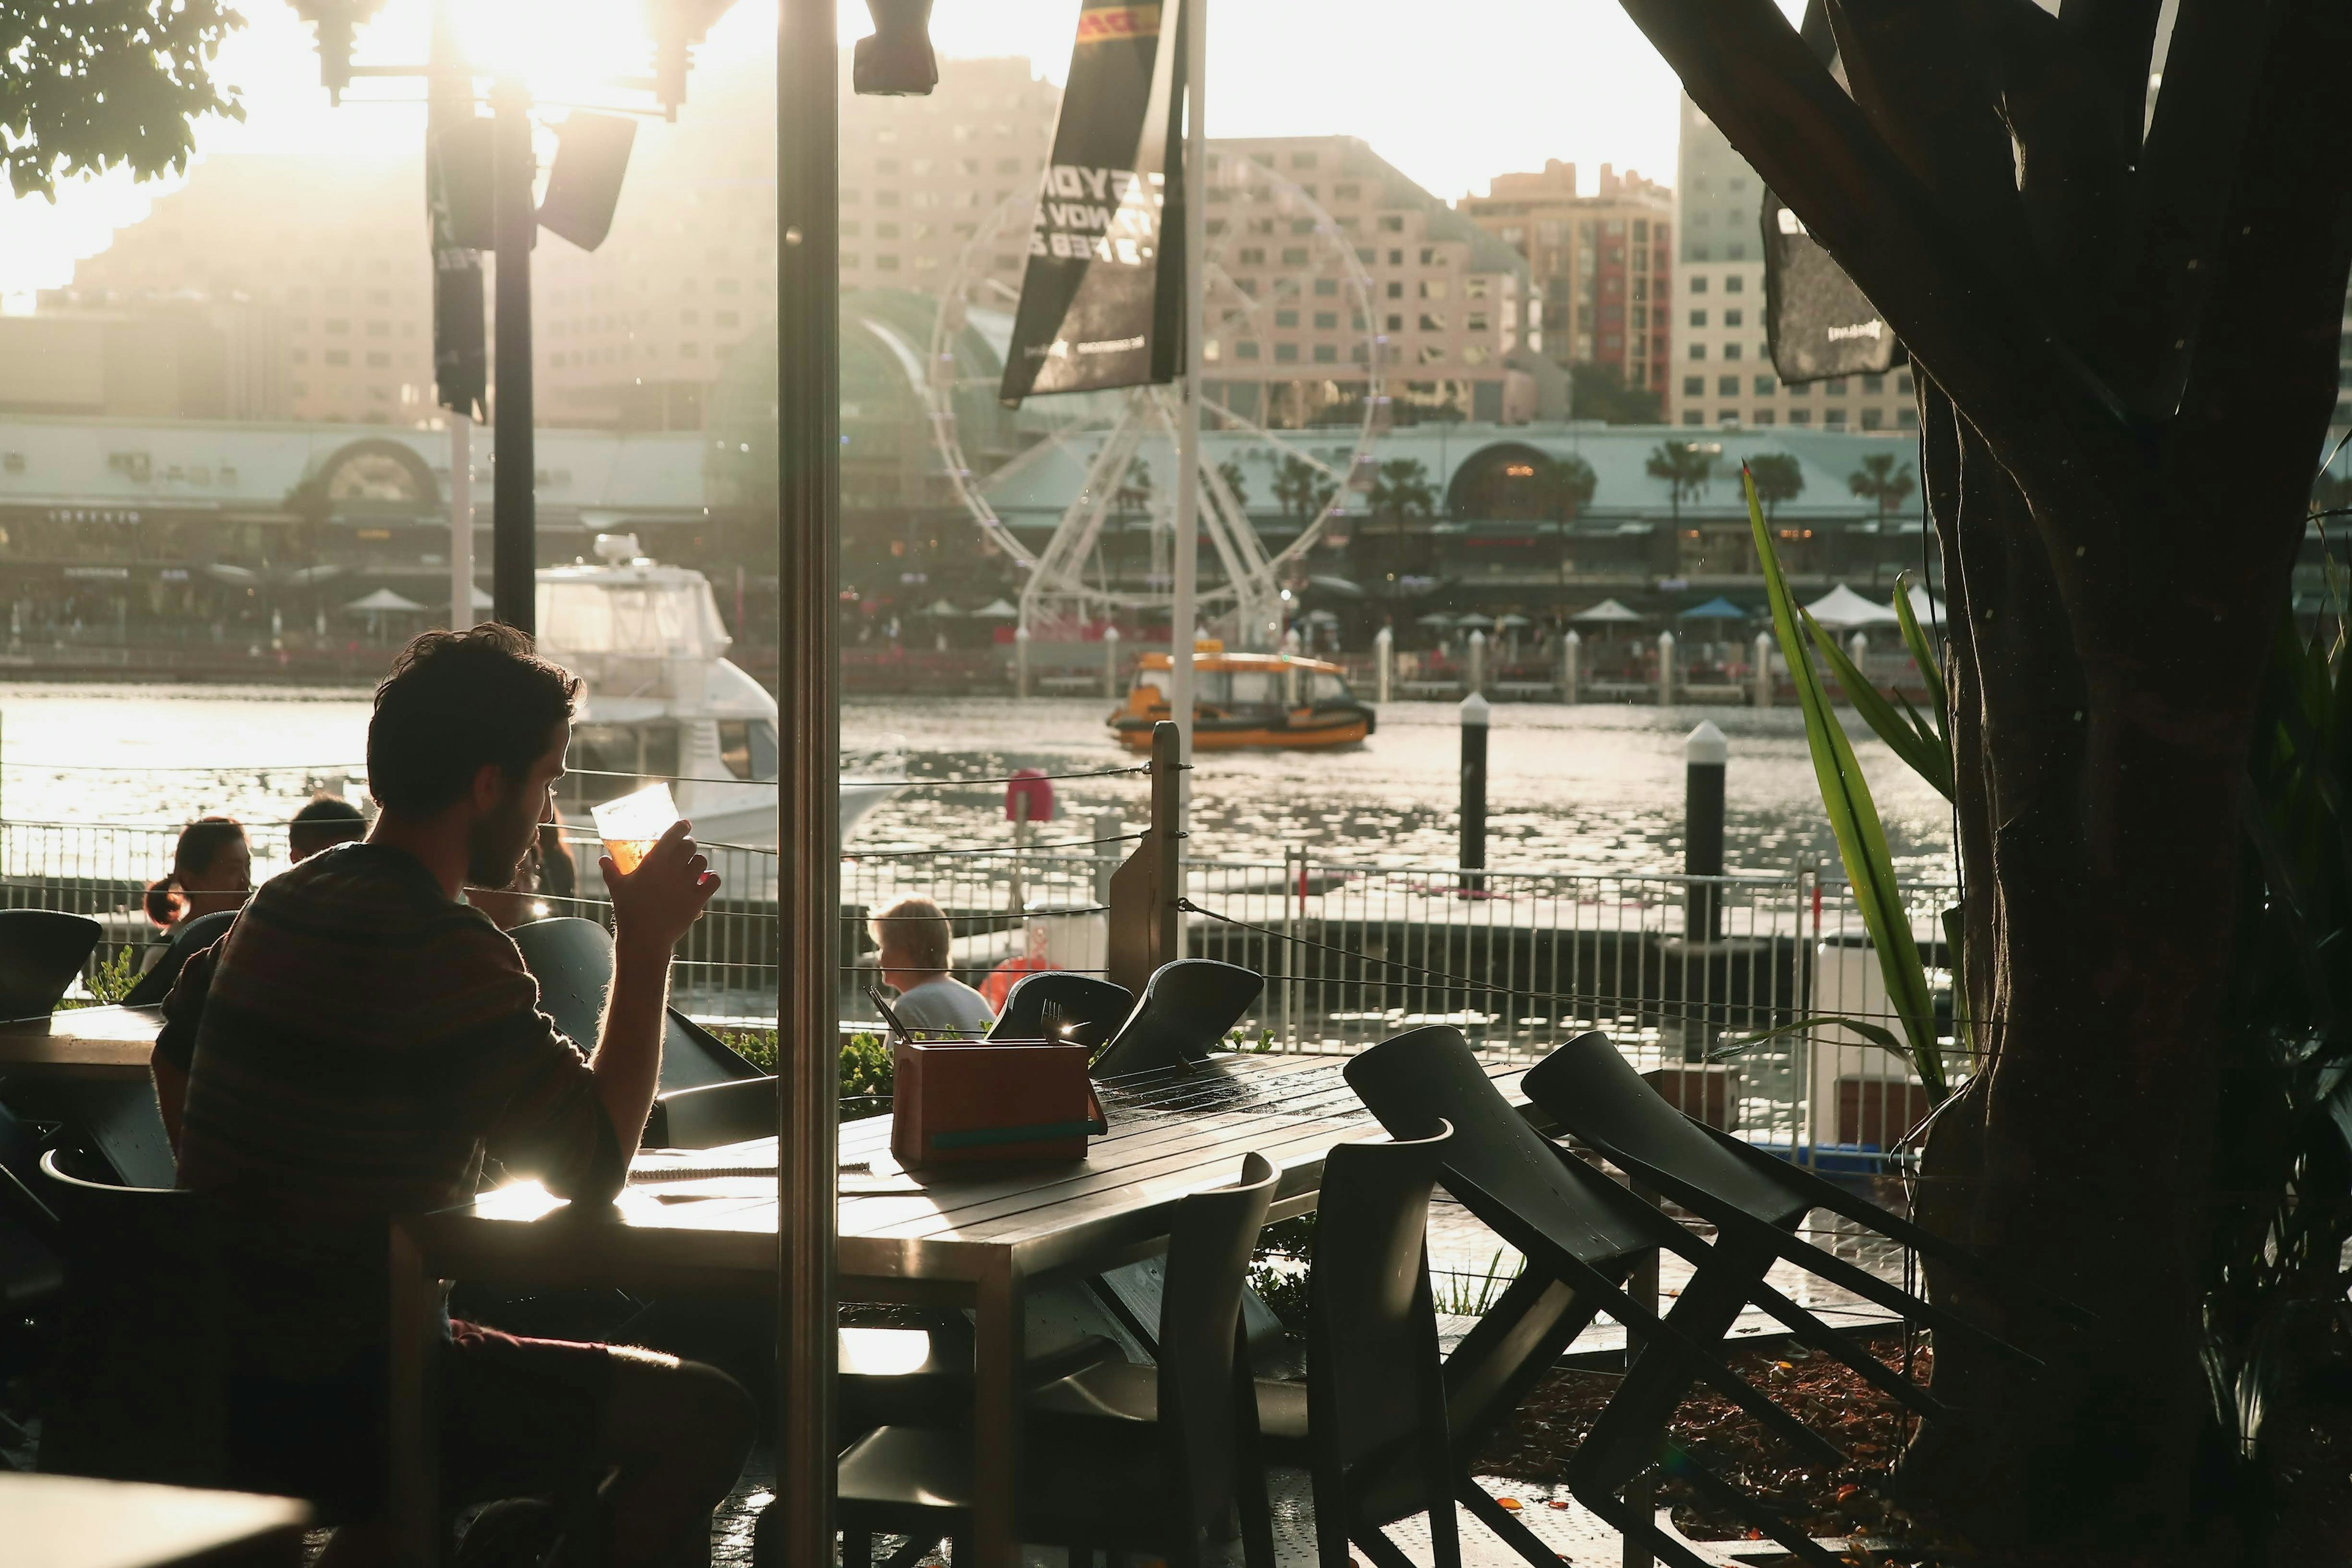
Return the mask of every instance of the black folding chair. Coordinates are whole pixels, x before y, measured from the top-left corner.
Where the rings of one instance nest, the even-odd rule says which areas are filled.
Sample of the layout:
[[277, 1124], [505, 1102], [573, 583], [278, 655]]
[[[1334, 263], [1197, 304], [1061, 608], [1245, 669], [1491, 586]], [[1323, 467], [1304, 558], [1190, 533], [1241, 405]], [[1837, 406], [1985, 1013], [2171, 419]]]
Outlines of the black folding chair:
[[188, 959], [224, 937], [241, 910], [217, 910], [179, 922], [158, 962], [136, 981], [121, 1000], [126, 1006], [156, 1006], [164, 1001]]
[[[1810, 1458], [1843, 1465], [1843, 1453], [1742, 1380], [1723, 1360], [1719, 1339], [1704, 1345], [1625, 1293], [1621, 1285], [1636, 1263], [1663, 1247], [1692, 1257], [1698, 1271], [1681, 1301], [1715, 1288], [1722, 1275], [1709, 1270], [1709, 1249], [1677, 1224], [1545, 1140], [1496, 1089], [1457, 1028], [1432, 1025], [1391, 1038], [1351, 1058], [1343, 1074], [1393, 1138], [1418, 1141], [1451, 1122], [1454, 1134], [1441, 1158], [1440, 1183], [1476, 1217], [1526, 1258], [1527, 1270], [1447, 1362], [1449, 1401], [1474, 1369], [1454, 1370], [1482, 1335], [1493, 1333], [1478, 1353], [1511, 1374], [1513, 1399], [1544, 1373], [1559, 1352], [1537, 1365], [1496, 1355], [1493, 1343], [1525, 1333], [1562, 1348], [1603, 1310], [1642, 1342], [1644, 1360], [1661, 1346], [1672, 1347], [1685, 1381], [1704, 1380]], [[1831, 1568], [1832, 1561], [1806, 1535], [1692, 1462], [1676, 1472], [1816, 1568]], [[1534, 1564], [1555, 1568], [1556, 1554], [1458, 1468], [1455, 1492], [1479, 1519]], [[1622, 1504], [1612, 1488], [1596, 1487], [1583, 1500], [1604, 1519], [1685, 1568], [1706, 1568], [1701, 1560]], [[1647, 1433], [1630, 1479], [1657, 1460], [1670, 1405]], [[1565, 1288], [1571, 1299], [1551, 1304], [1552, 1321], [1522, 1329], [1514, 1317], [1545, 1303], [1550, 1287]], [[1455, 1455], [1463, 1466], [1475, 1451], [1454, 1417]], [[1483, 1390], [1490, 1416], [1501, 1389]]]
[[1148, 980], [1144, 994], [1114, 1037], [1095, 1058], [1090, 1070], [1099, 1079], [1195, 1063], [1214, 1051], [1263, 991], [1264, 976], [1247, 968], [1203, 959], [1182, 959], [1164, 964]]
[[[1780, 1321], [1803, 1342], [1844, 1363], [1886, 1394], [1925, 1416], [1946, 1413], [1933, 1395], [1898, 1374], [1764, 1282], [1768, 1269], [1782, 1259], [1944, 1336], [1964, 1338], [2031, 1368], [2037, 1359], [1957, 1314], [1944, 1310], [1798, 1237], [1797, 1228], [1814, 1208], [1826, 1208], [1964, 1271], [1997, 1292], [2020, 1295], [1969, 1251], [1799, 1167], [1696, 1123], [1664, 1101], [1631, 1067], [1604, 1035], [1591, 1031], [1567, 1043], [1525, 1074], [1528, 1096], [1559, 1124], [1635, 1179], [1717, 1227], [1717, 1240], [1702, 1250], [1695, 1239], [1678, 1249], [1703, 1266], [1668, 1319], [1695, 1342], [1717, 1343], [1751, 1302]], [[1683, 1396], [1690, 1379], [1672, 1345], [1646, 1350], [1576, 1458], [1587, 1485], [1615, 1489], [1649, 1465], [1654, 1438]], [[2051, 1302], [2062, 1316], [2080, 1310]]]
[[90, 956], [102, 934], [103, 927], [87, 917], [43, 910], [0, 909], [0, 1018], [16, 1019], [45, 1016], [53, 1011]]
[[1133, 1011], [1135, 997], [1127, 988], [1093, 975], [1052, 971], [1029, 973], [1014, 983], [988, 1037], [992, 1039], [1035, 1039], [1045, 1037], [1044, 1015], [1048, 1003], [1058, 1011], [1066, 1038], [1091, 1047], [1101, 1046]]
[[[1230, 1538], [1236, 1513], [1249, 1568], [1273, 1568], [1273, 1542], [1251, 1385], [1239, 1321], [1239, 1294], [1255, 1237], [1264, 1225], [1277, 1174], [1271, 1163], [1255, 1153], [1245, 1158], [1240, 1183], [1182, 1198], [1171, 1226], [1157, 1421], [1144, 1426], [1040, 1421], [1025, 1437], [1017, 1510], [1023, 1540], [1074, 1548], [1152, 1552], [1177, 1568], [1205, 1568]], [[944, 1427], [885, 1426], [850, 1446], [836, 1467], [845, 1568], [866, 1568], [875, 1533], [909, 1535], [917, 1545], [966, 1534], [974, 1500], [970, 1434]], [[898, 1557], [910, 1562], [921, 1553], [912, 1546]]]
[[1460, 1568], [1461, 1553], [1454, 1504], [1445, 1394], [1425, 1250], [1426, 1218], [1440, 1159], [1453, 1135], [1450, 1127], [1427, 1140], [1340, 1144], [1327, 1156], [1311, 1263], [1308, 1316], [1308, 1438], [1320, 1568], [1349, 1568], [1351, 1541], [1383, 1568], [1413, 1568], [1381, 1529], [1391, 1521], [1358, 1505], [1357, 1493], [1378, 1494], [1365, 1480], [1394, 1467], [1419, 1469], [1437, 1568]]
[[[541, 1009], [553, 1018], [560, 1029], [584, 1050], [593, 1050], [598, 1038], [614, 972], [612, 936], [598, 922], [575, 917], [560, 917], [524, 923], [509, 931], [541, 990]], [[673, 1007], [667, 1010], [659, 1088], [664, 1093], [761, 1077], [758, 1068]]]

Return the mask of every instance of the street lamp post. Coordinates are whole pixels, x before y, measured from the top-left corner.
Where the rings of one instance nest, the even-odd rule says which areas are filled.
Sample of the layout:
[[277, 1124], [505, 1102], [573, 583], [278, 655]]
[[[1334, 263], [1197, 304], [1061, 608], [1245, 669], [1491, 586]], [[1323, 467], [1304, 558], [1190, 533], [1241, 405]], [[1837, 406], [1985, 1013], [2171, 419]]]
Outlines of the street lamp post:
[[530, 265], [538, 222], [533, 195], [535, 167], [529, 92], [519, 77], [499, 79], [491, 94], [496, 309], [494, 354], [493, 616], [527, 634], [535, 633], [535, 405], [533, 393]]

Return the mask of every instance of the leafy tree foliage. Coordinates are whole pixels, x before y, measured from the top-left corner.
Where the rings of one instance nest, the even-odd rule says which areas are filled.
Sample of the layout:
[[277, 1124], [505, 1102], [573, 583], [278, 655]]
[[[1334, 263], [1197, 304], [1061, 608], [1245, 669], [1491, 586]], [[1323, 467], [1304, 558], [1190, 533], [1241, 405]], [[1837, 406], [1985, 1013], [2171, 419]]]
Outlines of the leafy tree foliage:
[[1747, 461], [1747, 467], [1758, 496], [1769, 516], [1776, 515], [1778, 504], [1798, 498], [1805, 486], [1801, 464], [1793, 455], [1783, 453], [1767, 453], [1752, 456]]
[[0, 16], [0, 158], [16, 195], [54, 197], [56, 181], [126, 166], [142, 181], [184, 169], [194, 144], [194, 121], [209, 115], [243, 119], [235, 89], [216, 82], [213, 63], [222, 38], [244, 23], [240, 14], [215, 0], [12, 0]]
[[1658, 391], [1628, 386], [1621, 366], [1604, 362], [1583, 362], [1571, 365], [1570, 416], [1574, 419], [1600, 420], [1609, 424], [1659, 424], [1664, 420], [1663, 400]]

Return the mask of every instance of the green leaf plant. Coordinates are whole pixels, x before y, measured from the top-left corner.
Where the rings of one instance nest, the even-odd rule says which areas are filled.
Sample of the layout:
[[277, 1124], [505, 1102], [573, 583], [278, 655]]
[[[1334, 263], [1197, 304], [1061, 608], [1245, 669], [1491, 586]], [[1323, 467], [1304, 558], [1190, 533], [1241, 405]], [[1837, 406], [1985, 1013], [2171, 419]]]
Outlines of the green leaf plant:
[[[1824, 680], [1808, 650], [1808, 640], [1867, 723], [1904, 761], [1950, 796], [1953, 773], [1940, 701], [1932, 721], [1904, 699], [1899, 709], [1872, 686], [1833, 640], [1791, 597], [1751, 475], [1742, 467], [1742, 486], [1778, 641], [1794, 682], [1823, 806], [1874, 950], [1899, 1032], [1865, 1020], [1829, 1016], [1805, 1018], [1741, 1040], [1714, 1054], [1721, 1057], [1777, 1037], [1833, 1025], [1904, 1058], [1920, 1080], [1932, 1105], [1940, 1105], [1951, 1091], [1927, 974], [1870, 787], [1833, 710]], [[1906, 639], [1925, 672], [1936, 668], [1899, 584], [1895, 603]], [[1959, 963], [1956, 947], [1953, 968], [1957, 984]]]

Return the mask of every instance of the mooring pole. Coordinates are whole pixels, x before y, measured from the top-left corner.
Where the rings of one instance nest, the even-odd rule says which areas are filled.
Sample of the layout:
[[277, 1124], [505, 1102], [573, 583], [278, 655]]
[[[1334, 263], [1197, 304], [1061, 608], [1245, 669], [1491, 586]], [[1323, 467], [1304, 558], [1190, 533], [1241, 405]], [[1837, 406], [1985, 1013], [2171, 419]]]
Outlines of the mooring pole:
[[[1685, 875], [1693, 878], [1719, 878], [1724, 872], [1726, 795], [1728, 748], [1726, 735], [1709, 720], [1694, 728], [1685, 741]], [[1721, 889], [1717, 885], [1694, 882], [1687, 886], [1685, 940], [1694, 943], [1720, 941]]]
[[494, 366], [493, 617], [535, 636], [535, 430], [530, 265], [537, 226], [530, 94], [519, 78], [501, 79], [492, 92], [496, 313]]
[[[1489, 705], [1484, 697], [1474, 690], [1459, 706], [1461, 747], [1460, 865], [1469, 870], [1482, 869], [1486, 863], [1486, 841]], [[1465, 875], [1465, 889], [1477, 889], [1485, 885], [1482, 877]]]

